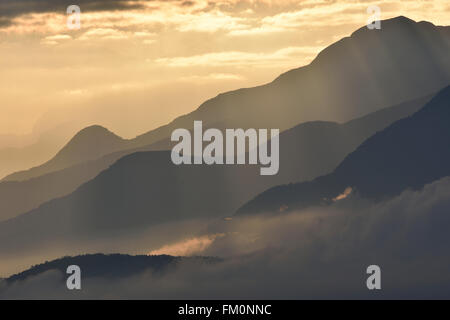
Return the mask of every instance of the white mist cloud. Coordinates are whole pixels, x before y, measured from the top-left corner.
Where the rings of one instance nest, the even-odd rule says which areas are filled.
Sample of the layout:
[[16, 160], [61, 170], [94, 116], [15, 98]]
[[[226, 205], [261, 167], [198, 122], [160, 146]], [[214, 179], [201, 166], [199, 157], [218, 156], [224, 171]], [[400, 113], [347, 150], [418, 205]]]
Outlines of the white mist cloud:
[[197, 237], [189, 238], [185, 240], [171, 244], [165, 245], [158, 249], [150, 251], [148, 255], [160, 255], [185, 256], [189, 256], [202, 253], [218, 238], [224, 236], [224, 234], [213, 234], [211, 235], [206, 235]]

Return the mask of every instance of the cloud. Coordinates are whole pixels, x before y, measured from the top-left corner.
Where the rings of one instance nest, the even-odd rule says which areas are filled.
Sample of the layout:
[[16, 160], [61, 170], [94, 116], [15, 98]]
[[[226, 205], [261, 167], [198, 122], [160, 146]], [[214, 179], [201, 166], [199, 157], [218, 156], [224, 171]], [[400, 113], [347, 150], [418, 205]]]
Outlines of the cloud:
[[227, 15], [219, 11], [215, 11], [215, 12], [188, 14], [179, 17], [176, 29], [182, 32], [187, 32], [191, 31], [212, 33], [221, 30], [238, 30], [245, 29], [247, 25], [244, 18], [239, 17], [235, 17]]
[[96, 29], [91, 29], [88, 31], [84, 33], [77, 39], [82, 40], [100, 39], [113, 40], [126, 39], [127, 35], [123, 32], [122, 31], [111, 28], [94, 28]]
[[345, 199], [346, 198], [352, 193], [352, 189], [351, 187], [347, 187], [344, 191], [343, 193], [332, 199], [334, 202]]
[[44, 39], [53, 41], [64, 40], [71, 39], [73, 38], [69, 35], [59, 34], [60, 35], [55, 35], [46, 37], [46, 38]]
[[156, 250], [149, 252], [149, 255], [160, 255], [185, 256], [191, 256], [200, 253], [204, 251], [218, 238], [224, 236], [224, 234], [213, 234], [211, 235], [206, 235], [198, 237], [191, 238], [172, 244], [166, 245]]
[[[60, 112], [69, 104], [77, 105], [77, 115], [109, 103], [107, 93], [102, 101], [87, 101], [90, 97], [103, 95], [105, 86], [111, 88], [117, 82], [132, 84], [136, 82], [151, 83], [167, 83], [176, 79], [169, 94], [155, 102], [152, 96], [160, 94], [154, 89], [147, 90], [148, 97], [142, 92], [139, 100], [148, 107], [147, 125], [126, 95], [116, 96], [115, 105], [127, 106], [126, 117], [130, 119], [129, 124], [122, 121], [123, 109], [116, 118], [107, 112], [98, 112], [96, 117], [79, 123], [79, 127], [94, 121], [128, 137], [137, 135], [170, 121], [176, 116], [193, 110], [204, 101], [222, 92], [239, 88], [257, 86], [271, 81], [282, 73], [309, 63], [322, 48], [348, 35], [367, 22], [366, 6], [380, 2], [383, 19], [402, 14], [416, 20], [428, 20], [436, 24], [449, 24], [448, 0], [420, 1], [375, 1], [275, 0], [167, 1], [83, 0], [77, 1], [81, 8], [81, 30], [68, 30], [66, 8], [72, 2], [68, 0], [1, 0], [0, 5], [0, 65], [3, 77], [0, 86], [2, 107], [0, 133], [30, 133], [37, 122], [46, 122], [53, 110]], [[78, 89], [88, 94], [68, 100], [59, 93]], [[61, 120], [54, 120], [50, 126], [61, 125]], [[202, 86], [212, 79], [210, 89]], [[191, 94], [200, 97], [189, 101]], [[187, 97], [175, 93], [188, 92]], [[167, 106], [162, 113], [159, 105]], [[169, 116], [164, 112], [174, 110]], [[188, 80], [193, 82], [188, 89]], [[179, 96], [178, 101], [171, 96]]]
[[[161, 58], [155, 60], [156, 63], [174, 67], [210, 66], [228, 66], [243, 65], [247, 66], [264, 65], [270, 65], [270, 63], [285, 64], [290, 65], [295, 58], [296, 57], [306, 56], [311, 59], [322, 47], [287, 47], [269, 53], [241, 52], [237, 51], [208, 53], [200, 55], [185, 57]], [[298, 60], [296, 63], [299, 64]]]
[[73, 38], [69, 35], [62, 34], [58, 34], [56, 35], [48, 36], [44, 38], [41, 42], [42, 44], [49, 45], [55, 45], [63, 41], [71, 40]]
[[228, 73], [209, 73], [211, 74], [203, 75], [198, 75], [184, 76], [179, 78], [180, 81], [192, 82], [193, 81], [201, 82], [205, 82], [213, 80], [237, 80], [241, 81], [246, 79], [244, 77], [236, 74]]
[[[225, 233], [207, 245], [201, 254], [224, 257], [224, 261], [215, 265], [180, 264], [170, 272], [160, 275], [145, 273], [112, 282], [102, 278], [83, 279], [83, 290], [74, 294], [65, 290], [64, 283], [57, 274], [46, 274], [0, 289], [0, 298], [36, 297], [67, 298], [123, 298], [174, 299], [232, 299], [371, 298], [449, 298], [450, 286], [450, 258], [448, 254], [450, 239], [448, 231], [450, 227], [450, 178], [444, 178], [417, 192], [407, 191], [394, 199], [381, 203], [373, 204], [351, 196], [329, 207], [312, 209], [287, 215], [241, 218], [210, 224], [204, 234]], [[382, 290], [377, 293], [366, 289], [366, 267], [373, 264], [381, 266]]]
[[[302, 28], [327, 25], [331, 27], [348, 24], [365, 24], [368, 17], [366, 10], [369, 5], [379, 5], [382, 11], [382, 18], [387, 18], [402, 12], [413, 18], [417, 15], [427, 15], [444, 21], [449, 9], [445, 0], [438, 0], [431, 2], [417, 2], [395, 0], [390, 2], [368, 1], [318, 1], [314, 0], [296, 1], [271, 1], [229, 0], [214, 2], [203, 0], [193, 1], [127, 0], [80, 0], [76, 2], [81, 8], [84, 22], [89, 26], [91, 17], [100, 11], [103, 16], [100, 21], [97, 17], [95, 22], [103, 24], [111, 19], [124, 26], [131, 26], [138, 27], [144, 23], [158, 22], [166, 26], [171, 26], [176, 30], [183, 32], [203, 32], [210, 33], [222, 30], [234, 36], [242, 36], [261, 35], [273, 33], [295, 32]], [[72, 4], [69, 0], [3, 0], [0, 4], [0, 29], [14, 24], [18, 28], [24, 21], [18, 18], [25, 17], [29, 18], [33, 16], [42, 18], [46, 14], [65, 16], [67, 7]]]
[[[56, 13], [65, 14], [67, 7], [73, 4], [73, 1], [65, 0], [3, 0], [0, 4], [0, 18], [12, 18], [31, 13]], [[113, 10], [127, 10], [144, 8], [146, 2], [152, 1], [142, 0], [77, 0], [76, 4], [81, 7], [83, 12]]]

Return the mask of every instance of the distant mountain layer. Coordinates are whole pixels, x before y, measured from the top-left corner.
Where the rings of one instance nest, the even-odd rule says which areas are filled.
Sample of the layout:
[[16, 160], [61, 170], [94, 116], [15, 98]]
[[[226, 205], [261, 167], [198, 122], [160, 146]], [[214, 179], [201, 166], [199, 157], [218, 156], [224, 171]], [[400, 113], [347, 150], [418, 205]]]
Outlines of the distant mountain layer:
[[[332, 171], [344, 158], [349, 153], [368, 137], [397, 120], [412, 114], [428, 102], [431, 96], [421, 98], [375, 112], [371, 114], [344, 124], [339, 124], [331, 122], [311, 122], [299, 125], [280, 134], [280, 171], [275, 177], [260, 177], [257, 168], [246, 167], [239, 170], [246, 173], [245, 182], [238, 176], [234, 176], [236, 170], [220, 167], [213, 169], [222, 172], [217, 181], [211, 181], [215, 186], [219, 194], [229, 186], [231, 190], [224, 193], [222, 197], [227, 198], [227, 202], [220, 211], [222, 213], [233, 212], [242, 204], [266, 189], [278, 184], [308, 180]], [[0, 182], [0, 220], [5, 220], [34, 209], [49, 200], [65, 196], [76, 190], [84, 182], [94, 178], [100, 172], [106, 169], [116, 161], [128, 153], [121, 151], [107, 156], [59, 171], [21, 182]], [[169, 157], [162, 159], [158, 167], [150, 167], [151, 162], [140, 164], [142, 176], [148, 175], [148, 181], [142, 183], [143, 190], [152, 190], [152, 186], [162, 183], [152, 178], [156, 171], [165, 172], [171, 168], [171, 161]], [[162, 178], [166, 184], [174, 190], [180, 189], [179, 182], [169, 175]], [[202, 183], [203, 172], [211, 172], [210, 168], [200, 168], [198, 177], [189, 188], [196, 188], [198, 183]], [[153, 205], [144, 208], [150, 211], [158, 210], [157, 200]], [[98, 186], [98, 190], [105, 188], [105, 193], [111, 186]], [[123, 171], [132, 170], [130, 161], [128, 170], [124, 167]], [[191, 212], [191, 207], [186, 207], [186, 212]], [[206, 207], [210, 207], [205, 205], [206, 200], [200, 200]], [[150, 158], [159, 156], [148, 154]], [[149, 198], [157, 195], [147, 194]], [[115, 184], [124, 184], [120, 180]], [[106, 198], [101, 201], [110, 202]], [[182, 172], [183, 168], [177, 171]]]
[[281, 210], [294, 210], [313, 205], [325, 204], [348, 196], [350, 191], [363, 197], [375, 200], [379, 200], [397, 195], [407, 189], [417, 190], [428, 184], [441, 178], [450, 175], [450, 85], [439, 93], [423, 108], [412, 116], [400, 120], [368, 139], [346, 158], [331, 174], [317, 178], [309, 182], [274, 187], [256, 197], [238, 210], [238, 214], [245, 214], [265, 212], [277, 212]]
[[[268, 84], [252, 88], [241, 89], [221, 94], [205, 102], [196, 110], [186, 115], [176, 118], [173, 122], [130, 140], [124, 141], [102, 130], [99, 135], [102, 139], [93, 138], [85, 139], [86, 147], [68, 145], [63, 155], [58, 155], [48, 163], [33, 169], [8, 176], [5, 180], [25, 180], [50, 172], [63, 169], [83, 161], [91, 160], [115, 151], [142, 147], [152, 145], [156, 148], [157, 142], [167, 141], [174, 129], [181, 128], [191, 129], [195, 120], [202, 120], [205, 127], [230, 128], [276, 128], [282, 131], [305, 122], [319, 120], [345, 122], [380, 109], [430, 94], [441, 89], [450, 82], [450, 27], [439, 27], [427, 22], [417, 22], [403, 17], [382, 21], [382, 28], [378, 30], [370, 30], [364, 26], [351, 35], [335, 43], [322, 51], [310, 65], [289, 71]], [[168, 148], [168, 143], [164, 142], [158, 149]]]
[[13, 136], [11, 139], [6, 136], [0, 136], [0, 143], [4, 144], [0, 148], [0, 179], [14, 172], [39, 165], [45, 162], [56, 154], [79, 129], [70, 123], [64, 123], [50, 130], [39, 133], [32, 133], [22, 136]]
[[113, 279], [136, 275], [143, 272], [148, 271], [160, 273], [171, 267], [175, 267], [179, 262], [188, 262], [205, 264], [218, 263], [221, 259], [206, 257], [195, 257], [191, 258], [183, 257], [176, 257], [165, 255], [152, 256], [142, 255], [108, 254], [110, 255], [98, 254], [90, 254], [71, 257], [65, 257], [34, 266], [27, 270], [11, 276], [5, 280], [10, 284], [16, 281], [22, 281], [34, 276], [36, 276], [51, 270], [56, 270], [62, 273], [66, 277], [66, 271], [68, 266], [73, 265], [79, 266], [82, 272], [82, 278], [93, 278], [93, 277]]

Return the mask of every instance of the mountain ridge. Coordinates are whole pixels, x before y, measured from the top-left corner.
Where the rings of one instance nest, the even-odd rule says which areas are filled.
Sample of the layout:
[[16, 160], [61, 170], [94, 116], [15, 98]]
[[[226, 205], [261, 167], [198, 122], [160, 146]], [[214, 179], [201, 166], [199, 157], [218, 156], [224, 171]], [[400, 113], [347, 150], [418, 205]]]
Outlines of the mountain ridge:
[[[180, 128], [192, 129], [194, 120], [201, 120], [205, 126], [212, 127], [217, 123], [224, 128], [276, 128], [283, 131], [300, 123], [319, 120], [328, 121], [345, 122], [383, 108], [427, 95], [441, 89], [450, 82], [450, 62], [447, 55], [450, 50], [450, 27], [438, 27], [430, 23], [418, 22], [401, 16], [381, 21], [382, 26], [381, 30], [368, 30], [365, 26], [322, 50], [312, 62], [308, 65], [285, 72], [269, 83], [251, 88], [244, 88], [222, 93], [204, 102], [194, 111], [176, 118], [167, 124], [128, 140], [123, 149], [133, 149], [152, 145], [160, 141], [167, 140], [173, 130]], [[21, 180], [36, 176], [22, 172]]]
[[421, 109], [412, 115], [395, 122], [382, 131], [378, 132], [363, 142], [356, 150], [351, 153], [328, 175], [322, 176], [310, 181], [297, 183], [289, 185], [280, 185], [267, 190], [248, 202], [239, 209], [236, 214], [252, 214], [266, 212], [276, 212], [282, 207], [291, 210], [300, 209], [311, 206], [329, 204], [331, 199], [336, 199], [348, 188], [361, 197], [379, 201], [395, 196], [408, 189], [418, 190], [427, 184], [446, 176], [450, 175], [450, 155], [447, 144], [450, 139], [450, 132], [446, 123], [450, 120], [450, 85], [442, 90]]
[[[432, 96], [427, 96], [398, 105], [389, 107], [343, 124], [321, 121], [303, 123], [284, 131], [280, 135], [280, 143], [285, 146], [280, 150], [281, 169], [278, 176], [271, 179], [272, 183], [295, 182], [299, 180], [308, 180], [332, 171], [347, 154], [359, 145], [363, 140], [392, 122], [416, 111], [424, 105]], [[89, 161], [84, 163], [21, 182], [9, 181], [0, 182], [0, 220], [5, 220], [39, 207], [44, 202], [67, 195], [76, 190], [83, 182], [93, 179], [100, 172], [107, 169], [116, 161], [129, 153], [120, 151], [113, 154], [105, 156], [98, 160]], [[262, 186], [269, 186], [266, 181]], [[134, 151], [149, 151], [138, 149]]]
[[167, 255], [140, 255], [118, 254], [104, 254], [99, 253], [95, 254], [89, 254], [74, 256], [66, 256], [61, 258], [35, 265], [26, 270], [10, 276], [4, 279], [8, 285], [18, 281], [24, 281], [30, 278], [51, 270], [56, 270], [65, 275], [66, 269], [69, 265], [75, 265], [79, 266], [83, 273], [83, 278], [93, 278], [97, 277], [113, 279], [134, 275], [150, 270], [155, 273], [160, 273], [171, 267], [174, 267], [181, 262], [206, 263], [208, 264], [221, 262], [221, 259], [210, 257], [179, 257]]
[[102, 126], [97, 125], [93, 125], [84, 128], [75, 134], [63, 148], [53, 157], [48, 161], [41, 165], [26, 170], [13, 173], [3, 178], [2, 181], [22, 181], [69, 167], [75, 164], [84, 162], [95, 159], [110, 153], [123, 149], [126, 144], [126, 140], [118, 136]]

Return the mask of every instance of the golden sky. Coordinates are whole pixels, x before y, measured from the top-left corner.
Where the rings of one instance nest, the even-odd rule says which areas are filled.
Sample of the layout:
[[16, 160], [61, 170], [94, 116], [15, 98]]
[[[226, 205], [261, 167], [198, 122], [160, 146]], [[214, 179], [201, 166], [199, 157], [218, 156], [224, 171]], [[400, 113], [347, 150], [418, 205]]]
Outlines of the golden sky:
[[382, 19], [403, 15], [418, 21], [427, 20], [439, 25], [450, 25], [450, 0], [392, 0], [388, 1], [340, 0], [228, 0], [216, 1], [194, 0], [190, 1], [98, 0], [73, 0], [71, 4], [79, 4], [81, 11], [81, 29], [68, 30], [65, 0], [1, 0], [0, 6], [0, 134], [17, 134], [38, 133], [70, 121], [81, 127], [92, 124], [101, 124], [124, 137], [131, 137], [166, 123], [175, 117], [197, 108], [201, 102], [224, 91], [266, 83], [289, 69], [308, 64], [320, 50], [366, 24], [369, 17], [367, 7], [374, 4], [380, 6]]

